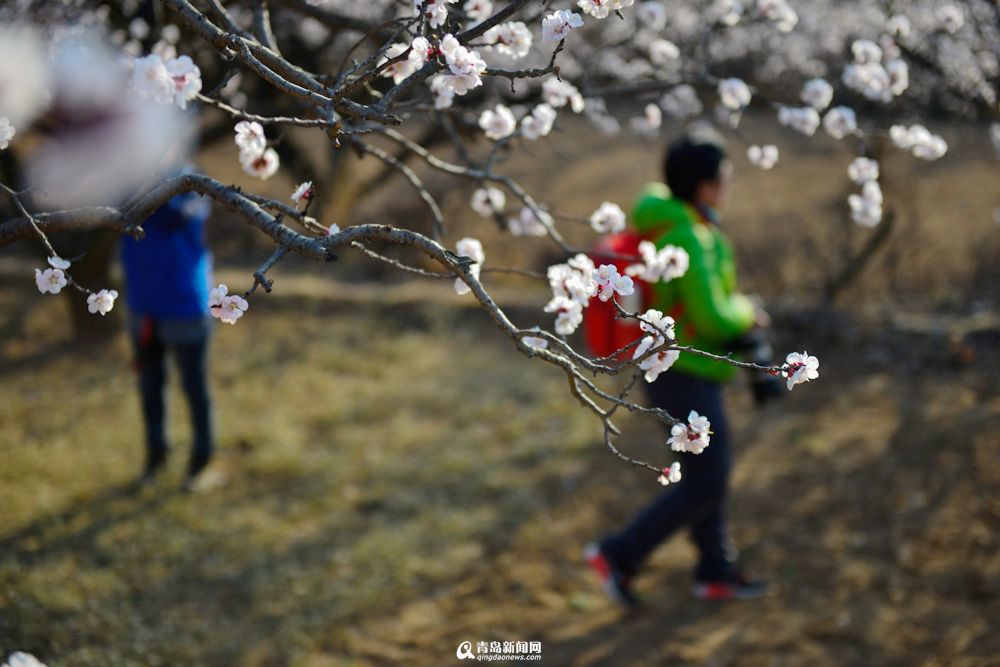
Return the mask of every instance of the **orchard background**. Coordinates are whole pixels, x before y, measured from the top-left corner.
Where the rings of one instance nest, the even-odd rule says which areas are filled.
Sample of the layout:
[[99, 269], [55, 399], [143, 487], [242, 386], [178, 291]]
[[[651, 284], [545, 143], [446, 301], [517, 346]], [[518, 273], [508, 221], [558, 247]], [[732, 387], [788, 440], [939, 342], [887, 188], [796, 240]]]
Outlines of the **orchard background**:
[[[562, 75], [602, 112], [560, 110], [550, 134], [537, 140], [484, 138], [480, 113], [503, 102], [520, 118], [540, 102], [534, 78], [488, 80], [442, 116], [425, 91], [413, 94], [399, 130], [452, 164], [500, 153], [498, 168], [552, 215], [566, 246], [588, 249], [599, 237], [586, 220], [606, 200], [627, 209], [642, 185], [657, 178], [665, 143], [695, 120], [714, 120], [726, 134], [737, 171], [725, 216], [744, 290], [760, 296], [775, 320], [776, 348], [819, 355], [823, 378], [758, 411], [742, 379], [728, 389], [737, 447], [732, 524], [746, 559], [779, 589], [764, 601], [719, 607], [691, 600], [687, 588], [690, 545], [678, 538], [659, 551], [638, 589], [648, 604], [640, 615], [624, 617], [606, 601], [580, 556], [581, 546], [659, 490], [650, 472], [623, 464], [607, 452], [599, 421], [568, 392], [565, 371], [519, 353], [473, 295], [457, 295], [451, 281], [417, 276], [346, 246], [327, 264], [290, 252], [266, 270], [272, 291], [256, 288], [238, 325], [217, 327], [211, 364], [223, 487], [193, 496], [179, 492], [180, 461], [164, 481], [135, 494], [130, 485], [140, 467], [142, 425], [121, 305], [104, 317], [89, 313], [82, 294], [40, 295], [32, 272], [51, 254], [34, 232], [22, 233], [24, 204], [84, 289], [121, 288], [115, 223], [46, 228], [48, 206], [32, 193], [32, 157], [58, 120], [49, 115], [21, 129], [0, 154], [0, 180], [17, 195], [0, 198], [0, 308], [0, 623], [0, 655], [27, 650], [51, 665], [441, 665], [464, 640], [540, 640], [545, 665], [991, 665], [998, 661], [1000, 604], [1000, 314], [1000, 227], [995, 138], [998, 11], [994, 2], [950, 3], [964, 18], [957, 30], [936, 3], [789, 3], [799, 19], [788, 32], [765, 14], [771, 3], [748, 3], [737, 26], [724, 29], [709, 19], [722, 3], [663, 2], [667, 18], [653, 36], [634, 31], [635, 3], [566, 37]], [[319, 230], [377, 223], [418, 232], [451, 249], [463, 236], [479, 238], [491, 266], [542, 274], [569, 255], [557, 242], [513, 234], [505, 221], [523, 209], [514, 196], [496, 222], [469, 209], [478, 182], [454, 178], [402, 150], [414, 179], [353, 141], [390, 152], [400, 145], [363, 134], [332, 138], [324, 128], [263, 123], [282, 164], [263, 181], [246, 170], [233, 143], [234, 115], [194, 97], [185, 113], [201, 137], [189, 156], [219, 186], [292, 207], [289, 196], [301, 181], [312, 181], [316, 194], [298, 234], [333, 241]], [[223, 96], [212, 91], [230, 75], [229, 64], [173, 12], [185, 3], [109, 3], [107, 42], [139, 58], [154, 50], [165, 25], [181, 26], [175, 48], [200, 66], [204, 95], [264, 117], [324, 118], [306, 103], [281, 96], [245, 67]], [[318, 71], [364, 32], [315, 24], [328, 12], [373, 26], [382, 15], [414, 16], [412, 3], [275, 2], [224, 3], [251, 40], [264, 7], [283, 57]], [[910, 19], [916, 37], [900, 40], [912, 85], [890, 100], [872, 100], [840, 79], [857, 39], [877, 40], [900, 14]], [[218, 204], [208, 227], [218, 281], [243, 294], [277, 246], [239, 211]], [[835, 102], [857, 110], [859, 133], [837, 141], [821, 129], [810, 137], [780, 124], [778, 105], [800, 108], [802, 83], [816, 76], [835, 84]], [[521, 326], [552, 328], [549, 284], [532, 276], [483, 272], [482, 283], [502, 311]], [[852, 221], [847, 167], [860, 153], [879, 159], [885, 212], [874, 227]], [[618, 416], [618, 449], [659, 466], [666, 462], [661, 424], [643, 415]], [[944, 156], [927, 162], [892, 144], [889, 127], [920, 122], [948, 144]], [[5, 9], [44, 26], [101, 13], [97, 3], [19, 3]], [[516, 3], [536, 41], [526, 66], [545, 69], [556, 44], [541, 42], [541, 18], [577, 3]], [[695, 86], [704, 111], [650, 122], [648, 105], [686, 81]], [[718, 88], [714, 77], [743, 77], [755, 90], [749, 108], [718, 114]], [[377, 238], [366, 247], [423, 271], [464, 271]], [[176, 387], [170, 401], [172, 446], [179, 453], [189, 444], [185, 407]], [[750, 145], [779, 147], [778, 164], [764, 171], [747, 160]], [[677, 44], [682, 55], [653, 63], [649, 46], [659, 36]], [[416, 23], [408, 39], [370, 39], [368, 53], [438, 30]], [[458, 27], [465, 2], [444, 6]], [[222, 25], [214, 2], [194, 6]], [[392, 82], [375, 76], [367, 85], [384, 94]]]

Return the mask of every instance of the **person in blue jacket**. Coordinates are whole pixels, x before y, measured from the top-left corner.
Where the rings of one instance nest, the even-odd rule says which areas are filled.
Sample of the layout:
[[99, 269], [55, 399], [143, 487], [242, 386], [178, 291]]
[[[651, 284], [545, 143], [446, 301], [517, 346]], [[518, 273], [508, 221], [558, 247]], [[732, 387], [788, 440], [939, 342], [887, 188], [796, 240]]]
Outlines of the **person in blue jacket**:
[[184, 193], [174, 197], [152, 214], [144, 223], [145, 236], [139, 240], [124, 238], [122, 248], [126, 301], [130, 312], [129, 327], [134, 344], [146, 438], [146, 460], [140, 483], [151, 481], [164, 467], [169, 449], [166, 435], [164, 389], [167, 376], [166, 358], [170, 349], [174, 354], [189, 408], [194, 436], [185, 485], [189, 487], [211, 460], [213, 451], [212, 409], [206, 374], [206, 360], [211, 324], [208, 307], [212, 258], [204, 242], [204, 228], [211, 211], [211, 201], [195, 193]]

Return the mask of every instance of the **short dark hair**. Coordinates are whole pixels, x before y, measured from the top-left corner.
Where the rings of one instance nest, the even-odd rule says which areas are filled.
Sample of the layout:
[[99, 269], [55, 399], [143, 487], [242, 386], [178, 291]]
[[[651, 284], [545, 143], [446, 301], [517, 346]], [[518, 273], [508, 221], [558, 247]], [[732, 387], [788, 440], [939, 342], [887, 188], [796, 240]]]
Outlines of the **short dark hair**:
[[667, 151], [664, 163], [665, 180], [673, 195], [685, 201], [693, 201], [699, 184], [706, 181], [714, 182], [720, 180], [721, 166], [726, 157], [723, 138], [713, 131], [702, 131], [697, 133], [688, 133], [671, 143]]

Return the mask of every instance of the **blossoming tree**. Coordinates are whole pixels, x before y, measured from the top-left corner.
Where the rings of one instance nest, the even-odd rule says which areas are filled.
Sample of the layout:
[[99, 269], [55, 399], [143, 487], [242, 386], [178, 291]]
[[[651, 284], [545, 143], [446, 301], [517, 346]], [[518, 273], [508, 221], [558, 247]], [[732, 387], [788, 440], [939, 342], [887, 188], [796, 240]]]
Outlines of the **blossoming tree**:
[[[655, 136], [665, 123], [679, 123], [708, 114], [734, 130], [751, 104], [767, 108], [787, 131], [853, 142], [859, 155], [844, 175], [858, 186], [846, 203], [853, 221], [864, 229], [885, 226], [875, 143], [888, 142], [924, 161], [944, 156], [948, 144], [918, 121], [884, 124], [887, 110], [907, 119], [932, 100], [956, 114], [997, 113], [998, 5], [988, 0], [945, 3], [914, 0], [889, 13], [881, 2], [814, 2], [801, 15], [785, 0], [647, 0], [369, 0], [182, 0], [63, 3], [39, 1], [0, 8], [0, 152], [17, 150], [24, 182], [0, 183], [14, 211], [0, 226], [0, 247], [32, 237], [48, 249], [48, 265], [34, 272], [41, 294], [78, 291], [96, 317], [112, 311], [119, 294], [105, 285], [81, 284], [48, 239], [52, 232], [102, 228], [141, 238], [144, 219], [173, 196], [190, 191], [209, 198], [270, 238], [275, 248], [241, 292], [223, 284], [211, 291], [210, 310], [222, 322], [252, 327], [252, 301], [273, 288], [267, 272], [291, 252], [323, 262], [354, 251], [424, 279], [454, 279], [455, 290], [477, 301], [517, 351], [563, 370], [575, 398], [602, 422], [606, 446], [618, 457], [655, 472], [663, 485], [680, 480], [679, 465], [635, 460], [616, 449], [613, 417], [620, 409], [647, 414], [670, 425], [672, 450], [699, 453], [710, 443], [710, 423], [695, 413], [679, 418], [629, 399], [636, 382], [652, 382], [682, 354], [713, 355], [676, 344], [673, 319], [656, 310], [633, 312], [625, 306], [636, 285], [678, 279], [688, 267], [684, 250], [644, 243], [637, 257], [592, 258], [561, 234], [562, 220], [538, 195], [503, 171], [505, 158], [546, 137], [566, 115], [580, 114], [609, 137], [623, 131]], [[426, 231], [396, 223], [323, 225], [308, 213], [317, 193], [337, 188], [339, 183], [305, 180], [283, 201], [230, 186], [209, 175], [178, 170], [191, 150], [191, 129], [208, 112], [225, 116], [244, 172], [265, 181], [282, 169], [283, 129], [307, 128], [336, 152], [370, 156], [404, 177], [434, 222]], [[490, 266], [488, 249], [474, 236], [454, 240], [436, 199], [412, 167], [414, 162], [470, 187], [470, 210], [529, 242], [552, 243], [566, 259], [539, 275], [523, 267]], [[538, 307], [553, 315], [552, 329], [519, 326], [493, 301], [484, 278], [514, 271], [549, 281], [553, 298]], [[613, 304], [619, 318], [638, 320], [640, 336], [613, 355], [597, 358], [573, 347], [569, 339], [594, 299]], [[768, 368], [722, 356], [727, 362], [786, 377], [788, 388], [818, 377], [818, 361], [804, 351]], [[607, 201], [592, 213], [578, 212], [597, 236], [623, 230], [626, 216], [618, 204]], [[437, 264], [431, 272], [375, 251], [384, 244], [404, 246]], [[772, 169], [780, 158], [777, 146], [751, 144], [747, 158], [760, 169]], [[600, 376], [624, 377], [614, 391], [601, 385]], [[1000, 146], [1000, 125], [991, 134]]]

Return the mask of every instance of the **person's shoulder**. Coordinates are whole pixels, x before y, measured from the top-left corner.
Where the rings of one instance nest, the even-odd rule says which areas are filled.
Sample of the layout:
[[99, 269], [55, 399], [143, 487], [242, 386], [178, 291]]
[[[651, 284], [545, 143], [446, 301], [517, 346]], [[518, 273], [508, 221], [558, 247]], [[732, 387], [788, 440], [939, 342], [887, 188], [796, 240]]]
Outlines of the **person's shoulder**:
[[640, 193], [635, 202], [633, 210], [633, 224], [641, 231], [651, 230], [664, 226], [673, 226], [687, 222], [689, 217], [683, 203], [672, 195], [668, 187], [662, 183], [649, 183]]

